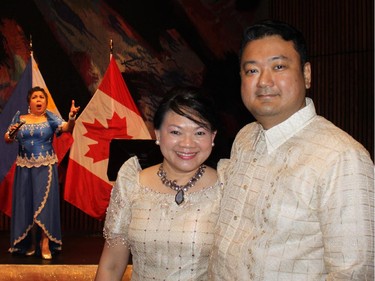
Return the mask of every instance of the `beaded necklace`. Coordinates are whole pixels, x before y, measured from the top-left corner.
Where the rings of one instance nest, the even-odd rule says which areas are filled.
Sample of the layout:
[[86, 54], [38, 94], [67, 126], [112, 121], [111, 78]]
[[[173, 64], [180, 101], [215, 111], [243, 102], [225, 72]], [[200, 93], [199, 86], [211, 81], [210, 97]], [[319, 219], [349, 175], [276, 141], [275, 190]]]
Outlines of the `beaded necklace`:
[[194, 176], [184, 185], [180, 185], [176, 184], [177, 180], [171, 180], [167, 179], [167, 175], [163, 168], [163, 164], [161, 164], [158, 170], [157, 174], [160, 178], [162, 183], [173, 190], [177, 191], [177, 193], [175, 197], [175, 201], [179, 206], [184, 200], [184, 193], [194, 186], [196, 182], [200, 179], [205, 171], [206, 166], [205, 165], [201, 165], [198, 169]]

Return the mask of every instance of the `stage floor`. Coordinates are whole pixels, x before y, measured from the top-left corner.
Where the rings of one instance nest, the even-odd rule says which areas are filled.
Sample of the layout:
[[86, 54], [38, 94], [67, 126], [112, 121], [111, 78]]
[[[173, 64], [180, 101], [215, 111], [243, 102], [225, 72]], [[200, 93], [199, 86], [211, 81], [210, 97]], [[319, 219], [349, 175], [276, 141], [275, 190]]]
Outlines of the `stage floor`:
[[[0, 232], [0, 281], [16, 281], [20, 280], [37, 281], [92, 281], [94, 279], [104, 243], [104, 239], [102, 235], [82, 234], [63, 234], [63, 242], [62, 251], [58, 254], [54, 256], [52, 260], [44, 260], [40, 257], [36, 256], [26, 257], [28, 256], [11, 254], [8, 252], [9, 246], [9, 233], [5, 232]], [[130, 281], [133, 267], [129, 264], [123, 277], [122, 281]]]
[[10, 254], [8, 251], [9, 247], [9, 233], [5, 232], [0, 232], [0, 264], [25, 264], [23, 265], [32, 264], [67, 265], [71, 264], [78, 265], [97, 265], [99, 261], [104, 242], [102, 235], [76, 234], [63, 234], [62, 240], [63, 242], [62, 251], [54, 256], [52, 260], [44, 260], [40, 257], [34, 256], [29, 257], [21, 255]]

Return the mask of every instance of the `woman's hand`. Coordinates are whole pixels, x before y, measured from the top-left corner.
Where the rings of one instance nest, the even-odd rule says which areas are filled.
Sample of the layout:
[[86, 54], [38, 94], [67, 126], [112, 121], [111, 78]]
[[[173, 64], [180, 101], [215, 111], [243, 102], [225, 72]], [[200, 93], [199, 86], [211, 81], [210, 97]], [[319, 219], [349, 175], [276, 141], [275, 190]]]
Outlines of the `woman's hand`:
[[74, 120], [76, 118], [76, 114], [77, 114], [80, 108], [80, 106], [75, 107], [77, 106], [75, 106], [75, 102], [73, 99], [72, 102], [71, 107], [69, 115], [69, 120]]
[[75, 102], [76, 101], [72, 100], [71, 108], [70, 109], [68, 122], [64, 122], [63, 126], [62, 127], [62, 132], [72, 132], [73, 128], [74, 128], [76, 115], [78, 112], [80, 108], [80, 106], [75, 107]]
[[8, 143], [12, 143], [14, 141], [15, 137], [16, 136], [12, 137], [10, 136], [10, 132], [14, 132], [12, 131], [17, 130], [18, 124], [13, 124], [15, 125], [10, 126], [8, 131], [5, 133], [4, 138], [5, 142]]

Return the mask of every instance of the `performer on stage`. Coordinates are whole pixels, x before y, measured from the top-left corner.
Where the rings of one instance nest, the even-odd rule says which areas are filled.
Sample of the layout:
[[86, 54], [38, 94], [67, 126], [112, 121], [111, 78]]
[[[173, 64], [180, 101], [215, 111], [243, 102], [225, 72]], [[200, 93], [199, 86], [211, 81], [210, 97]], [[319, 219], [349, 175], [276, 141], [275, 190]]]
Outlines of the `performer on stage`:
[[76, 107], [73, 99], [71, 106], [68, 123], [47, 110], [48, 96], [45, 90], [40, 87], [35, 87], [29, 90], [27, 97], [29, 108], [29, 114], [22, 115], [18, 112], [14, 117], [4, 138], [7, 143], [18, 142], [19, 146], [18, 155], [16, 161], [16, 169], [12, 195], [11, 240], [11, 246], [8, 252], [24, 254], [30, 256], [40, 252], [42, 259], [52, 259], [52, 253], [61, 249], [62, 242], [61, 237], [59, 187], [57, 165], [58, 160], [52, 146], [53, 137], [64, 132], [72, 132], [75, 122], [75, 118], [80, 106]]

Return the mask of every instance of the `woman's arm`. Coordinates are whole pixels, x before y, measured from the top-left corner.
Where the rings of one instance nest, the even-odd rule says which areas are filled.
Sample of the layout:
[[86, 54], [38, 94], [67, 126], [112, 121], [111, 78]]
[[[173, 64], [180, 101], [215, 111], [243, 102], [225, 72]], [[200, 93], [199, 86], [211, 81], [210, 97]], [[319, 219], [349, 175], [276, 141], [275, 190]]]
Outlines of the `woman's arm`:
[[109, 245], [105, 242], [99, 264], [96, 274], [95, 281], [105, 281], [110, 280], [117, 281], [115, 280], [121, 281], [127, 266], [129, 258], [130, 252], [128, 245], [120, 243], [113, 245]]

